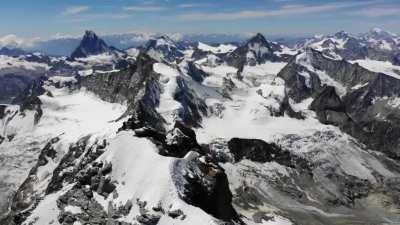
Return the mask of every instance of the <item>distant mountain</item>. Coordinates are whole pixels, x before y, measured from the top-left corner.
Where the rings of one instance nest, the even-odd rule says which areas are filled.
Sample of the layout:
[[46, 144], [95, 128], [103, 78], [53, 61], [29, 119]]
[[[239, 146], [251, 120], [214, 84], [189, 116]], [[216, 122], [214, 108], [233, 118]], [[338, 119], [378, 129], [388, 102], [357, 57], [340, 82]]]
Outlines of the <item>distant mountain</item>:
[[296, 47], [300, 47], [298, 48], [310, 47], [319, 51], [334, 59], [343, 59], [350, 60], [367, 59], [365, 58], [381, 61], [387, 61], [395, 64], [399, 64], [400, 38], [396, 35], [376, 28], [368, 32], [358, 35], [352, 35], [346, 32], [342, 31], [332, 35], [315, 36], [315, 37], [305, 41]]
[[245, 44], [239, 47], [225, 57], [225, 59], [229, 64], [239, 68], [246, 64], [250, 65], [254, 65], [262, 63], [268, 60], [274, 61], [278, 60], [278, 56], [273, 53], [280, 50], [280, 46], [266, 40], [266, 39], [262, 34], [258, 33], [247, 41]]
[[181, 50], [183, 49], [183, 46], [181, 46], [169, 37], [165, 35], [162, 36], [157, 38], [149, 40], [146, 44], [144, 48], [144, 51], [150, 56], [155, 59], [159, 61], [165, 60], [169, 62], [173, 62], [183, 57], [184, 55]]
[[[64, 37], [62, 38], [53, 38], [48, 40], [38, 41], [32, 46], [26, 48], [26, 50], [44, 52], [49, 55], [66, 56], [71, 54], [76, 49], [82, 39], [78, 37]], [[156, 33], [137, 32], [133, 33], [101, 35], [101, 37], [108, 45], [113, 46], [119, 49], [128, 49], [132, 47], [137, 47], [146, 44], [147, 41], [154, 39], [165, 34]], [[241, 42], [247, 38], [247, 35], [233, 34], [168, 34], [174, 41], [192, 43], [201, 42], [210, 44], [215, 43], [220, 43]]]
[[22, 55], [27, 54], [27, 52], [19, 48], [12, 48], [4, 47], [0, 49], [0, 55], [13, 56], [18, 56]]
[[395, 35], [376, 29], [367, 34], [356, 36], [343, 32], [312, 38], [295, 49], [272, 41], [259, 34], [237, 44], [188, 42], [181, 37], [164, 35], [150, 38], [143, 46], [120, 51], [92, 32], [87, 32], [71, 58], [32, 53], [16, 57], [0, 55], [0, 97], [9, 94], [8, 105], [0, 105], [0, 159], [0, 189], [0, 224], [15, 225], [73, 224], [146, 225], [187, 224], [234, 225], [274, 224], [278, 225], [311, 224], [316, 225], [395, 224], [399, 221], [400, 169], [400, 69], [384, 58], [396, 53], [397, 40]]
[[74, 51], [71, 55], [72, 60], [73, 59], [80, 58], [84, 58], [91, 55], [95, 55], [103, 53], [110, 52], [111, 48], [101, 39], [92, 31], [86, 31], [84, 36], [80, 44]]

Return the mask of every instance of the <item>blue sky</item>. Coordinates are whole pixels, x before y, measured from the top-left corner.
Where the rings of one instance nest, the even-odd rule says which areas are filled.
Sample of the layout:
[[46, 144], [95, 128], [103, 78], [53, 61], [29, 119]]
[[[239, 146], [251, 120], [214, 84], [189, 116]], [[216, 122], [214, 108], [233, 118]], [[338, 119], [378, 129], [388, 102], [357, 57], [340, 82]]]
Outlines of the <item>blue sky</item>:
[[344, 30], [354, 33], [363, 32], [373, 27], [379, 27], [394, 32], [400, 33], [400, 0], [270, 0], [204, 0], [200, 1], [188, 0], [2, 0], [0, 11], [0, 35], [13, 34], [25, 37], [50, 37], [57, 34], [68, 35], [78, 35], [88, 28], [100, 33], [121, 33], [135, 31], [166, 32], [197, 33], [247, 33], [260, 32], [273, 35], [299, 35], [321, 33], [330, 33], [340, 30]]

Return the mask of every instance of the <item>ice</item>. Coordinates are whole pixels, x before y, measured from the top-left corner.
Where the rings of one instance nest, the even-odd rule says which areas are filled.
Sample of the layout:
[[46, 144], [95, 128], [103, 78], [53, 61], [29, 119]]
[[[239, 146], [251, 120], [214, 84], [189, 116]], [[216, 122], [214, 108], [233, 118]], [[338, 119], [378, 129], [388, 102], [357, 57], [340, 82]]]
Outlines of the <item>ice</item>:
[[221, 44], [216, 47], [205, 44], [206, 43], [199, 42], [198, 47], [200, 50], [207, 51], [217, 54], [218, 53], [226, 53], [234, 51], [237, 47], [233, 45], [229, 44]]

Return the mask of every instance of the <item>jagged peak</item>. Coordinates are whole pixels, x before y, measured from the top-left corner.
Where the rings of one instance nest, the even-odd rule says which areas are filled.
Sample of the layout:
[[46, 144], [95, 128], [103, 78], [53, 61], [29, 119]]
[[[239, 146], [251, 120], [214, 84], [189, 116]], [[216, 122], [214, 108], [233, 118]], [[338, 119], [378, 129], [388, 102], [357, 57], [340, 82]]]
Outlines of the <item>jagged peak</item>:
[[340, 31], [334, 34], [335, 37], [343, 39], [344, 38], [348, 38], [350, 36], [349, 33], [343, 30]]
[[71, 55], [72, 60], [73, 59], [77, 58], [86, 57], [89, 55], [93, 55], [108, 52], [110, 51], [110, 47], [100, 38], [97, 36], [95, 32], [88, 30], [86, 30], [84, 35], [79, 45]]
[[89, 38], [93, 39], [94, 38], [98, 38], [98, 37], [95, 32], [90, 30], [86, 30], [84, 36], [84, 38]]
[[149, 39], [149, 43], [152, 43], [152, 45], [161, 46], [167, 45], [168, 46], [176, 46], [176, 45], [175, 41], [170, 38], [170, 37], [166, 35], [163, 35], [159, 36], [150, 40]]
[[372, 28], [368, 33], [366, 33], [367, 36], [380, 37], [397, 37], [397, 34], [392, 33], [388, 31], [386, 31], [380, 28], [374, 27], [376, 28]]
[[256, 35], [249, 39], [247, 43], [261, 43], [265, 44], [269, 42], [266, 39], [263, 34], [259, 33], [256, 34]]

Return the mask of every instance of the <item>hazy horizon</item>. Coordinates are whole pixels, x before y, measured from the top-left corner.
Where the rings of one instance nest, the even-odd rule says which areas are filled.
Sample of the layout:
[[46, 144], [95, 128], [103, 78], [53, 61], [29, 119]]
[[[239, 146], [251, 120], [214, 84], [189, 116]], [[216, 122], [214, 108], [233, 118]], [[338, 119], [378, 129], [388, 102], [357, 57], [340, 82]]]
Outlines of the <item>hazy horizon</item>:
[[337, 1], [329, 0], [325, 1], [317, 0], [255, 0], [251, 1], [233, 0], [222, 0], [217, 2], [209, 0], [205, 0], [201, 2], [190, 0], [118, 0], [114, 1], [104, 0], [78, 0], [58, 1], [44, 0], [36, 1], [20, 0], [22, 1], [5, 2], [0, 10], [0, 37], [11, 34], [24, 38], [36, 38], [47, 39], [58, 36], [78, 36], [88, 29], [100, 34], [127, 33], [134, 31], [157, 33], [212, 34], [214, 33], [245, 34], [258, 32], [272, 36], [285, 36], [294, 35], [301, 36], [317, 34], [327, 34], [342, 30], [352, 33], [361, 33], [376, 27], [396, 33], [400, 33], [400, 27], [396, 25], [400, 20], [400, 2], [393, 0], [341, 0]]

